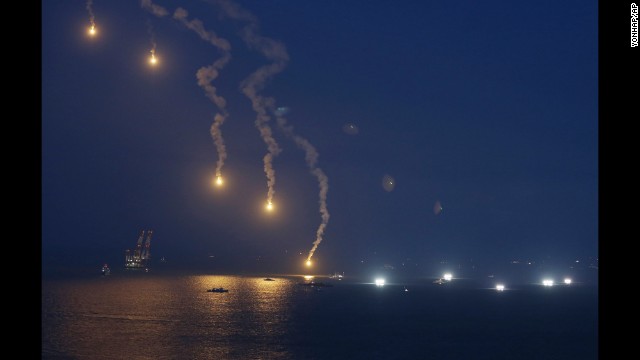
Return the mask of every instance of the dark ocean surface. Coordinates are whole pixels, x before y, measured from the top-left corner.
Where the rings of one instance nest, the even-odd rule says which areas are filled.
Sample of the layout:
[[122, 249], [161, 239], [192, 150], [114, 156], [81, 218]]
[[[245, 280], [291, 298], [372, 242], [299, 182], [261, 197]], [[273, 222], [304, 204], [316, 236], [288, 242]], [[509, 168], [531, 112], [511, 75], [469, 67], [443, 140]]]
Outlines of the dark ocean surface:
[[[335, 286], [320, 288], [298, 286], [305, 279], [294, 276], [271, 276], [277, 281], [264, 281], [263, 277], [216, 275], [180, 275], [127, 272], [115, 272], [111, 275], [69, 279], [42, 279], [42, 359], [578, 359], [598, 359], [598, 286], [577, 283], [547, 288], [536, 284], [508, 285], [504, 292], [457, 280], [445, 285], [432, 284], [430, 280], [385, 285], [381, 287], [347, 278], [342, 281], [325, 278], [314, 279]], [[229, 288], [229, 293], [211, 293], [204, 291], [212, 287]]]

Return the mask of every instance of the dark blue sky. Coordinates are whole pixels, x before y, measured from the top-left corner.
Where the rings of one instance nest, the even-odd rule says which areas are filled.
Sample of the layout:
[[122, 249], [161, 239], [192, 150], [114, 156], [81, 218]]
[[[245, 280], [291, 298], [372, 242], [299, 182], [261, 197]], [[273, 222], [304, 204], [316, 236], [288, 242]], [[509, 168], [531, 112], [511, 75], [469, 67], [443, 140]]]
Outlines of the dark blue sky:
[[[237, 1], [260, 21], [260, 34], [284, 43], [290, 57], [287, 67], [268, 82], [260, 94], [276, 98], [278, 106], [289, 106], [288, 123], [313, 144], [320, 155], [318, 165], [329, 176], [328, 209], [331, 216], [323, 240], [314, 256], [318, 272], [355, 268], [361, 261], [397, 265], [409, 258], [421, 263], [442, 259], [492, 261], [531, 258], [574, 259], [598, 255], [597, 2], [571, 1], [562, 2], [324, 1]], [[44, 266], [97, 266], [104, 261], [120, 267], [125, 249], [134, 247], [139, 230], [154, 228], [153, 257], [165, 256], [177, 264], [236, 270], [244, 267], [268, 271], [300, 271], [320, 223], [317, 180], [308, 172], [303, 153], [271, 123], [275, 138], [284, 151], [272, 162], [276, 173], [275, 213], [263, 211], [267, 188], [262, 159], [267, 150], [254, 124], [255, 114], [239, 83], [258, 68], [271, 62], [246, 46], [239, 34], [245, 23], [221, 16], [220, 8], [204, 1], [153, 1], [172, 12], [179, 6], [231, 44], [232, 59], [212, 83], [228, 102], [229, 118], [221, 128], [229, 156], [222, 171], [227, 183], [222, 191], [210, 185], [218, 155], [208, 130], [218, 109], [197, 84], [196, 71], [220, 58], [220, 51], [174, 19], [154, 17], [133, 1], [94, 1], [93, 9], [99, 34], [95, 39], [85, 35], [90, 20], [83, 1], [42, 2], [42, 249]], [[154, 69], [147, 64], [151, 41], [146, 22], [152, 26], [160, 62]], [[386, 173], [396, 179], [393, 191], [385, 191], [381, 182]], [[354, 123], [360, 131], [354, 135], [343, 132], [345, 123]], [[437, 216], [432, 208], [440, 200], [443, 210]]]

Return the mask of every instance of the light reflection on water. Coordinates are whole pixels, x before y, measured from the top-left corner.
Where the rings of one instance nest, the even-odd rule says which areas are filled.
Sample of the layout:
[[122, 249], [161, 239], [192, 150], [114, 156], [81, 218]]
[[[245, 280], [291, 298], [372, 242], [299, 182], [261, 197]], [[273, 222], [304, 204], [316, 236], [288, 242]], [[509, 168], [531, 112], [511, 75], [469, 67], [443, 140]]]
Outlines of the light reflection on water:
[[[43, 283], [43, 359], [60, 357], [117, 359], [124, 358], [147, 359], [167, 359], [186, 358], [190, 359], [265, 358], [291, 358], [285, 349], [278, 348], [286, 335], [287, 309], [296, 281], [284, 278], [266, 281], [262, 278], [206, 275], [182, 277], [154, 277], [125, 274], [106, 278], [68, 282]], [[224, 287], [229, 293], [210, 293], [205, 290], [214, 287]]]

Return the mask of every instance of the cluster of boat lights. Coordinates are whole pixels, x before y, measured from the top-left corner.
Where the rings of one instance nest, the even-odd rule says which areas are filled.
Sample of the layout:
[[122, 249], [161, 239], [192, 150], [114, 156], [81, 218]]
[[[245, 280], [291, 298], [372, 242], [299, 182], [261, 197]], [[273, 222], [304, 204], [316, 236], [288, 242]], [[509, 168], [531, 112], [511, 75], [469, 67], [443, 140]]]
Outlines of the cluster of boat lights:
[[[543, 286], [548, 287], [554, 286], [554, 279], [543, 279], [542, 284]], [[381, 287], [385, 285], [385, 278], [376, 278], [374, 282], [376, 286]], [[495, 290], [501, 292], [506, 289], [505, 285], [501, 283], [495, 285]], [[443, 279], [449, 282], [453, 279], [452, 274], [447, 273], [443, 275]], [[573, 282], [571, 278], [564, 278], [563, 282], [565, 285], [569, 285]], [[405, 291], [407, 291], [406, 289], [405, 287]]]
[[[543, 285], [544, 286], [549, 287], [554, 286], [555, 283], [553, 279], [544, 279], [542, 283]], [[563, 282], [564, 282], [565, 285], [569, 285], [572, 283], [572, 279], [570, 278], [564, 278]]]

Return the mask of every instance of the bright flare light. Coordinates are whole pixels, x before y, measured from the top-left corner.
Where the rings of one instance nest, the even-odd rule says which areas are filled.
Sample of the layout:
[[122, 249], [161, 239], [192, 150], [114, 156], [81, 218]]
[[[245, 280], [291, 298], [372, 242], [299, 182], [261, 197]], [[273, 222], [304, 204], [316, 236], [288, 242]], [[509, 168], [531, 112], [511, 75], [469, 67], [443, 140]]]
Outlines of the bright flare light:
[[306, 266], [310, 267], [312, 264], [310, 260], [307, 260], [306, 262]]
[[91, 26], [88, 31], [88, 34], [91, 36], [95, 36], [97, 31], [96, 30], [95, 25], [91, 25]]
[[503, 284], [499, 284], [497, 285], [496, 286], [496, 290], [499, 291], [504, 291], [505, 287]]
[[270, 202], [268, 202], [267, 206], [266, 204], [266, 208], [269, 212], [270, 211], [273, 209], [273, 204]]
[[315, 277], [310, 275], [309, 275], [305, 275], [304, 278], [306, 280], [311, 280]]
[[216, 184], [217, 186], [221, 186], [223, 183], [223, 181], [221, 177], [219, 175], [216, 179]]
[[451, 281], [452, 279], [452, 275], [451, 273], [448, 273], [444, 274], [444, 279], [447, 281]]
[[157, 60], [154, 53], [152, 51], [152, 54], [149, 60], [150, 64], [152, 65], [156, 65], [157, 61]]
[[542, 283], [543, 283], [544, 286], [546, 286], [550, 287], [554, 285], [554, 281], [550, 279], [544, 279]]
[[566, 278], [565, 277], [564, 282], [566, 285], [570, 285], [572, 283], [572, 279], [568, 278]]
[[376, 278], [378, 279], [375, 279], [375, 285], [378, 286], [383, 286], [385, 283], [385, 279], [380, 278]]

